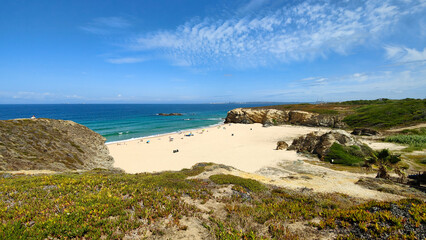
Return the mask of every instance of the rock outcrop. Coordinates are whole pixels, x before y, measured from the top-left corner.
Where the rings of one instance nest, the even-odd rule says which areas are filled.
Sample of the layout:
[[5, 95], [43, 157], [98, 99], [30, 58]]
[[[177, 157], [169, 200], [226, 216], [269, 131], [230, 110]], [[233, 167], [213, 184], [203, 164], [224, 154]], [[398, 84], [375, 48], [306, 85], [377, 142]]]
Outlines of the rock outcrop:
[[381, 134], [377, 131], [372, 129], [366, 128], [355, 128], [351, 134], [355, 135], [370, 136], [374, 136], [379, 135]]
[[309, 126], [316, 126], [338, 128], [342, 128], [346, 126], [343, 121], [343, 116], [337, 115], [332, 115], [312, 113], [303, 111], [293, 110], [285, 111], [273, 109], [251, 109], [237, 108], [229, 111], [225, 120], [225, 123], [241, 123], [245, 124], [260, 123], [266, 126], [286, 124], [291, 124]]
[[38, 170], [42, 169], [60, 171], [82, 169], [104, 168], [109, 169], [113, 168], [113, 158], [109, 155], [109, 151], [105, 144], [106, 139], [88, 128], [84, 126], [71, 121], [47, 119], [17, 119], [13, 120], [0, 121], [0, 170]]
[[337, 142], [338, 143], [345, 146], [351, 146], [355, 145], [360, 146], [362, 145], [348, 133], [342, 130], [334, 130], [324, 134], [317, 132], [312, 132], [304, 136], [294, 139], [288, 150], [295, 150], [299, 152], [309, 152], [315, 154], [317, 154], [320, 158], [326, 155], [333, 144]]
[[158, 113], [158, 115], [163, 116], [182, 116], [182, 114], [180, 113]]

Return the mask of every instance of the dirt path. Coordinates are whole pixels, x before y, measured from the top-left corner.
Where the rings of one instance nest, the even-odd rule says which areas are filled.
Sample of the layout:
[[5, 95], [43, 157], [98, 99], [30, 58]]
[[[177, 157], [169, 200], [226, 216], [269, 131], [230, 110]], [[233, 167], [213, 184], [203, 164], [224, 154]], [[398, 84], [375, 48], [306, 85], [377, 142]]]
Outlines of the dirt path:
[[396, 132], [408, 129], [415, 129], [419, 128], [426, 127], [426, 123], [421, 123], [423, 124], [420, 124], [408, 127], [398, 128], [386, 130], [388, 132]]

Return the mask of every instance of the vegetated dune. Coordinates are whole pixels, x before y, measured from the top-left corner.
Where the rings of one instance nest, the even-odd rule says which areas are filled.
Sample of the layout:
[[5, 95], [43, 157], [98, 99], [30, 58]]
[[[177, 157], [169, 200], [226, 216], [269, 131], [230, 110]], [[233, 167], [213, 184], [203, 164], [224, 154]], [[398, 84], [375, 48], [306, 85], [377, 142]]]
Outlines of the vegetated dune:
[[47, 119], [16, 119], [10, 120], [0, 121], [0, 170], [49, 170], [59, 171], [81, 169], [106, 168], [112, 168], [113, 163], [113, 159], [109, 154], [108, 149], [105, 145], [105, 138], [86, 127], [71, 121]]

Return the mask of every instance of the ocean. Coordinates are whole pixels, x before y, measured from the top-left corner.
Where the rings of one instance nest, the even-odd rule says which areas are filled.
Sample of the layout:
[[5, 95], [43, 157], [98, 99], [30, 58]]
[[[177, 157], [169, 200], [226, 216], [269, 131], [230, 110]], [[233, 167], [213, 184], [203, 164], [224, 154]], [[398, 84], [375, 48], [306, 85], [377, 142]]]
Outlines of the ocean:
[[[106, 138], [108, 142], [121, 141], [130, 139], [186, 130], [205, 127], [221, 123], [223, 123], [228, 111], [240, 107], [252, 107], [268, 105], [272, 105], [272, 103], [264, 104], [38, 104], [0, 105], [0, 120], [5, 120], [17, 118], [29, 118], [34, 115], [38, 118], [50, 118], [55, 119], [70, 120], [86, 126], [92, 130], [100, 134]], [[182, 113], [182, 116], [159, 116], [158, 113]]]

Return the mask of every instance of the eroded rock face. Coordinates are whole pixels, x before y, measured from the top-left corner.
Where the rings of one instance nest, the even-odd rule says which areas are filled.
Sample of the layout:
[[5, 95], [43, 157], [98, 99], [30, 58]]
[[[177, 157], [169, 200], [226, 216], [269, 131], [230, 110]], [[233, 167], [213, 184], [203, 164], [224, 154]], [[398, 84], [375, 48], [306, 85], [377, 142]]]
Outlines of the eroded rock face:
[[355, 145], [359, 146], [363, 144], [361, 144], [349, 134], [345, 131], [341, 130], [334, 130], [324, 134], [317, 132], [312, 132], [304, 136], [294, 139], [288, 150], [295, 150], [299, 152], [309, 152], [317, 155], [321, 158], [327, 154], [331, 146], [336, 142], [342, 145], [349, 146]]
[[241, 123], [245, 124], [260, 123], [266, 126], [278, 125], [285, 124], [292, 124], [308, 126], [317, 126], [337, 128], [342, 128], [346, 126], [343, 122], [343, 117], [338, 115], [329, 115], [319, 114], [302, 111], [292, 110], [288, 111], [284, 111], [273, 109], [249, 109], [237, 108], [229, 111], [225, 120], [225, 123]]
[[82, 169], [104, 168], [109, 169], [113, 168], [113, 158], [109, 155], [109, 151], [105, 144], [106, 139], [88, 128], [84, 126], [71, 121], [47, 119], [17, 119], [15, 120], [0, 121], [0, 170], [38, 170], [42, 169], [58, 171]]
[[288, 144], [284, 141], [278, 141], [277, 144], [276, 150], [286, 150], [288, 148]]

